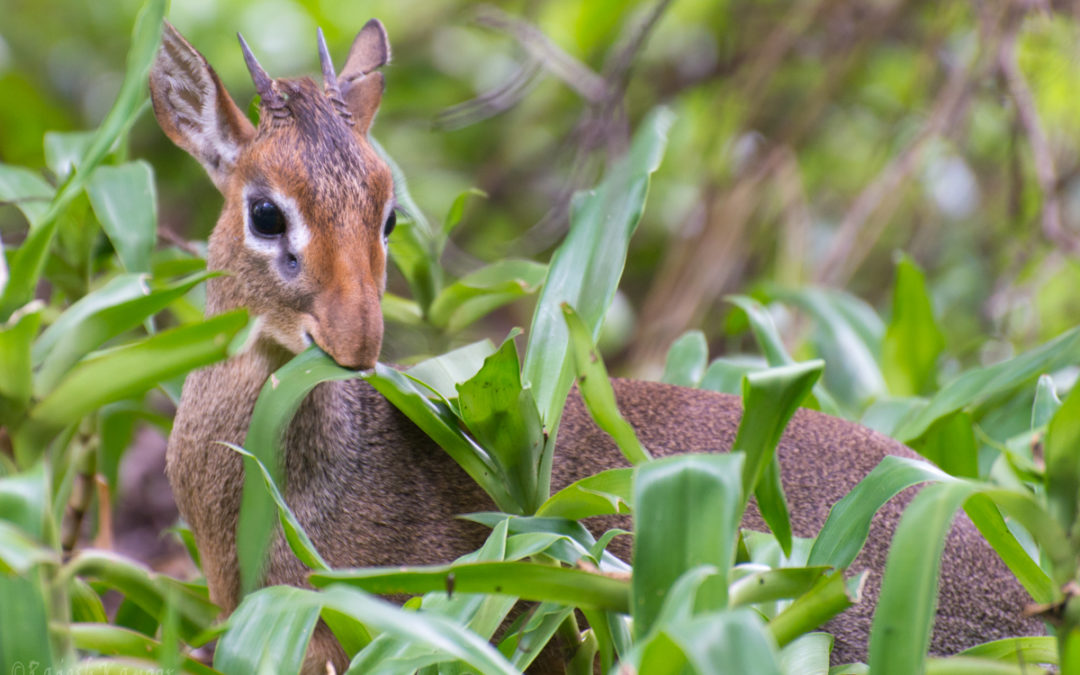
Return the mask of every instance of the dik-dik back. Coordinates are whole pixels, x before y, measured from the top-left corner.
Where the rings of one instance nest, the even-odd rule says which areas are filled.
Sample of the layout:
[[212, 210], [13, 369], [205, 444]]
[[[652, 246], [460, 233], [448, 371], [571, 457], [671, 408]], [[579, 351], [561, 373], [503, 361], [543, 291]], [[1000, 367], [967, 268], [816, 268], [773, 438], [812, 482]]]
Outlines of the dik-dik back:
[[[382, 25], [373, 19], [358, 34], [339, 77], [320, 37], [323, 79], [271, 80], [244, 44], [244, 54], [262, 102], [258, 128], [244, 117], [204, 58], [169, 25], [150, 77], [155, 113], [166, 135], [201, 162], [226, 201], [209, 243], [209, 266], [231, 273], [208, 282], [207, 307], [211, 315], [245, 305], [260, 319], [257, 337], [249, 351], [188, 377], [168, 449], [168, 473], [181, 511], [196, 535], [213, 600], [230, 612], [240, 599], [235, 540], [243, 474], [239, 457], [216, 442], [242, 443], [259, 390], [271, 373], [314, 341], [344, 367], [371, 368], [383, 340], [380, 301], [385, 282], [386, 239], [395, 222], [391, 172], [368, 143], [367, 134], [382, 94], [384, 78], [375, 70], [389, 60], [389, 46]], [[287, 499], [324, 557], [334, 566], [400, 565], [445, 562], [480, 546], [486, 533], [482, 528], [454, 519], [455, 514], [492, 509], [490, 501], [456, 464], [370, 387], [353, 381], [319, 385], [302, 405], [286, 437]], [[813, 536], [833, 505], [888, 453], [914, 457], [908, 449], [859, 426], [803, 410], [794, 418], [777, 451], [796, 536]], [[966, 518], [955, 525], [945, 551], [935, 651], [948, 652], [997, 637], [1038, 632], [1038, 625], [1019, 618], [1026, 595]], [[727, 451], [742, 413], [737, 398], [644, 382], [616, 381], [619, 406], [653, 454]], [[871, 612], [892, 531], [909, 493], [878, 514], [868, 545], [852, 567], [872, 570], [865, 602], [832, 622], [836, 661], [864, 659]], [[576, 395], [572, 395], [562, 419], [552, 488], [625, 462], [610, 440], [594, 426]], [[306, 570], [280, 539], [272, 548], [265, 582], [304, 585]], [[306, 668], [319, 672], [328, 659], [341, 671], [346, 657], [325, 627], [317, 629]], [[751, 510], [743, 525], [763, 530], [761, 519]], [[615, 540], [613, 550], [628, 555], [626, 543]]]

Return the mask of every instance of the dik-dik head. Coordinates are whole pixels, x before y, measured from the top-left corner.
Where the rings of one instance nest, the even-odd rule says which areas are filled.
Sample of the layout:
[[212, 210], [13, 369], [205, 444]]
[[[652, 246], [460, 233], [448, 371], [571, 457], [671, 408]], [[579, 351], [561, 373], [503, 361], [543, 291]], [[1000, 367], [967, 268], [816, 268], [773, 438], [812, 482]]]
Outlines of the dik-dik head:
[[309, 78], [271, 79], [241, 39], [244, 57], [261, 99], [259, 124], [255, 128], [236, 105], [207, 61], [171, 25], [165, 24], [162, 44], [149, 78], [155, 115], [168, 137], [198, 160], [225, 198], [223, 211], [209, 242], [209, 268], [229, 271], [230, 277], [213, 281], [207, 304], [212, 313], [243, 305], [262, 318], [263, 334], [295, 354], [314, 341], [344, 367], [372, 368], [379, 354], [383, 329], [379, 302], [385, 286], [386, 240], [395, 223], [393, 182], [389, 169], [368, 143], [367, 132], [381, 100], [384, 77], [374, 70], [389, 61], [389, 45], [383, 24], [373, 18], [357, 35], [340, 76], [336, 73], [320, 30], [318, 37], [323, 76], [321, 87]]

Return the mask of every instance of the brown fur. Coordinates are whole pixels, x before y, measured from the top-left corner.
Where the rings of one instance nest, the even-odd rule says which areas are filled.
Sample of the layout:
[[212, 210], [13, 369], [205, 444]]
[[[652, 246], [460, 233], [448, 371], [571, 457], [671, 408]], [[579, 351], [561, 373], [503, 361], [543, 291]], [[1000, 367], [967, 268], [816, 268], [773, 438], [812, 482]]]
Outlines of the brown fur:
[[[208, 283], [208, 311], [213, 314], [244, 305], [263, 318], [264, 328], [251, 351], [188, 376], [169, 445], [167, 471], [181, 511], [196, 535], [212, 599], [230, 612], [240, 601], [235, 539], [243, 477], [240, 457], [214, 441], [243, 442], [258, 391], [268, 376], [304, 346], [303, 330], [343, 365], [372, 366], [382, 337], [380, 306], [386, 257], [381, 240], [383, 205], [392, 194], [391, 174], [366, 141], [367, 126], [381, 96], [381, 81], [366, 73], [390, 56], [380, 25], [369, 24], [357, 39], [348, 69], [355, 77], [342, 90], [355, 124], [340, 116], [311, 79], [277, 81], [278, 89], [287, 94], [288, 111], [249, 135], [231, 112], [236, 109], [208, 66], [200, 95], [217, 99], [216, 135], [194, 135], [171, 98], [178, 82], [167, 73], [186, 43], [168, 26], [165, 47], [150, 79], [156, 113], [168, 135], [205, 163], [227, 200], [210, 242], [209, 265], [234, 273]], [[315, 389], [298, 411], [285, 438], [286, 498], [323, 556], [335, 567], [442, 563], [475, 549], [485, 540], [485, 528], [455, 519], [456, 514], [492, 509], [491, 501], [453, 461], [367, 384], [353, 381], [325, 383]], [[854, 424], [809, 411], [797, 412], [777, 450], [796, 535], [816, 535], [830, 508], [887, 454], [915, 457], [906, 447]], [[934, 653], [948, 653], [997, 637], [1041, 632], [1039, 625], [1019, 616], [1027, 595], [963, 515], [955, 523], [945, 551]], [[653, 454], [728, 451], [742, 414], [737, 397], [644, 382], [614, 381], [619, 406]], [[295, 199], [313, 233], [294, 277], [245, 248], [243, 188], [251, 184], [271, 186]], [[836, 637], [834, 662], [865, 658], [870, 619], [892, 532], [913, 490], [883, 508], [853, 569], [871, 570], [866, 601], [828, 624]], [[625, 462], [610, 440], [595, 426], [575, 393], [564, 412], [554, 467], [553, 488]], [[279, 537], [270, 551], [265, 583], [304, 585], [307, 571]], [[304, 670], [319, 673], [328, 659], [341, 671], [347, 666], [345, 655], [325, 626], [318, 626]], [[753, 508], [742, 523], [748, 528], [765, 528]], [[628, 543], [617, 538], [612, 550], [629, 557]]]

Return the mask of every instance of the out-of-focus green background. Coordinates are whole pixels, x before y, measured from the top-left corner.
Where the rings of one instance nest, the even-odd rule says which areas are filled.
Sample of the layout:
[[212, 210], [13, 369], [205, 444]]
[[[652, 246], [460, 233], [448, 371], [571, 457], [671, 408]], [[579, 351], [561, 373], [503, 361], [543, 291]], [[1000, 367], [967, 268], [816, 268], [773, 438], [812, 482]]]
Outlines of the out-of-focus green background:
[[[655, 375], [670, 341], [689, 327], [704, 327], [714, 354], [741, 350], [747, 334], [722, 299], [725, 293], [818, 284], [850, 290], [887, 314], [896, 251], [908, 251], [925, 269], [955, 366], [994, 361], [1057, 334], [1080, 318], [1080, 270], [1070, 247], [1080, 240], [1080, 32], [1073, 3], [867, 0], [733, 1], [527, 0], [488, 5], [452, 0], [174, 1], [169, 18], [211, 62], [242, 107], [254, 96], [234, 35], [239, 29], [274, 77], [318, 73], [315, 27], [323, 27], [339, 65], [355, 32], [373, 15], [382, 19], [391, 37], [395, 58], [385, 71], [388, 87], [373, 133], [402, 167], [423, 210], [439, 221], [457, 194], [474, 185], [490, 195], [470, 202], [444, 261], [457, 274], [504, 256], [544, 259], [565, 229], [570, 193], [593, 182], [624, 146], [630, 129], [654, 105], [665, 103], [678, 114], [666, 157], [654, 183], [605, 341], [615, 371]], [[45, 167], [41, 139], [46, 130], [92, 128], [109, 109], [121, 81], [136, 1], [1, 1], [0, 6], [0, 162]], [[222, 201], [198, 165], [169, 143], [147, 110], [132, 133], [130, 155], [149, 159], [157, 174], [162, 228], [192, 240], [206, 237]], [[14, 209], [0, 206], [0, 237], [17, 244], [26, 228]], [[476, 334], [529, 322], [527, 303], [496, 316]], [[389, 357], [424, 349], [421, 345], [389, 326]], [[786, 336], [806, 329], [796, 316], [777, 315]]]

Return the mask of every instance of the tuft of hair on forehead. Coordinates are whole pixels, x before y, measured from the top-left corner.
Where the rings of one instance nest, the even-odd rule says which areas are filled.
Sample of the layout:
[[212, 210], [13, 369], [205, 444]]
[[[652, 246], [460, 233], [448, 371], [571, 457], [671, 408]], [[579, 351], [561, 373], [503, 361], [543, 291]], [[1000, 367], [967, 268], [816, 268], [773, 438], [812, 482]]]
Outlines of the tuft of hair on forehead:
[[289, 115], [269, 115], [265, 109], [257, 127], [256, 142], [265, 146], [274, 146], [305, 170], [310, 188], [321, 196], [330, 196], [330, 191], [345, 188], [361, 188], [374, 152], [364, 147], [362, 139], [346, 119], [339, 114], [332, 101], [315, 81], [307, 76], [293, 79], [277, 79], [275, 84], [285, 100], [284, 105]]

